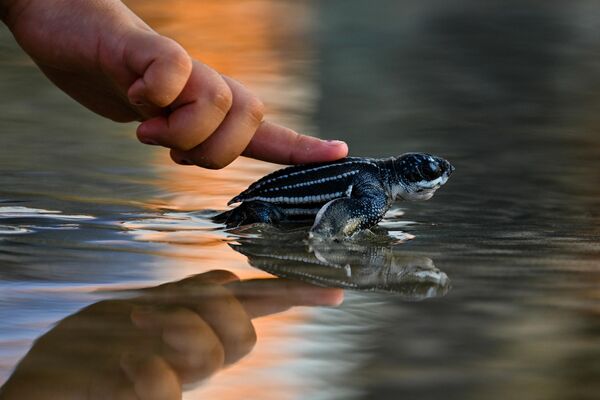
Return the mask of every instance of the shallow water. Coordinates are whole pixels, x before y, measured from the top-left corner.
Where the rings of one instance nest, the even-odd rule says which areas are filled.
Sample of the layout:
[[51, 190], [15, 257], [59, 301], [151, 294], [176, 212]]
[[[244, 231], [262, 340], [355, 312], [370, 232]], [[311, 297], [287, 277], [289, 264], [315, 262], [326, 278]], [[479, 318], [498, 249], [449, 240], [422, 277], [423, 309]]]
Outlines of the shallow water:
[[[428, 203], [398, 204], [375, 236], [347, 244], [316, 247], [302, 240], [302, 232], [278, 232], [268, 229], [226, 231], [209, 221], [210, 210], [223, 209], [227, 200], [276, 166], [242, 159], [220, 172], [172, 165], [165, 151], [136, 143], [133, 125], [118, 125], [87, 112], [48, 83], [2, 28], [0, 32], [0, 243], [0, 381], [6, 381], [34, 341], [66, 317], [100, 300], [111, 300], [125, 310], [80, 316], [101, 332], [121, 332], [112, 317], [128, 310], [129, 289], [153, 286], [216, 269], [229, 270], [248, 282], [228, 286], [252, 316], [258, 342], [249, 355], [187, 389], [183, 398], [437, 398], [596, 398], [600, 388], [600, 143], [598, 110], [600, 106], [599, 5], [589, 0], [571, 3], [530, 1], [487, 3], [463, 0], [450, 6], [440, 1], [348, 1], [306, 2], [276, 1], [127, 2], [159, 31], [175, 37], [198, 58], [246, 83], [264, 99], [272, 119], [322, 137], [348, 140], [352, 155], [387, 156], [415, 150], [440, 154], [457, 166], [451, 180]], [[80, 364], [74, 353], [88, 349], [100, 359], [114, 349], [113, 338], [74, 328], [52, 342], [59, 351], [30, 350], [45, 355], [33, 370], [60, 365], [75, 376]], [[296, 307], [283, 311], [288, 305], [316, 303], [332, 293], [306, 285], [346, 288], [340, 307]], [[118, 361], [91, 378], [110, 388], [122, 374]], [[275, 280], [256, 284], [255, 278], [268, 278], [273, 274], [304, 284]], [[409, 280], [424, 275], [430, 280]]]

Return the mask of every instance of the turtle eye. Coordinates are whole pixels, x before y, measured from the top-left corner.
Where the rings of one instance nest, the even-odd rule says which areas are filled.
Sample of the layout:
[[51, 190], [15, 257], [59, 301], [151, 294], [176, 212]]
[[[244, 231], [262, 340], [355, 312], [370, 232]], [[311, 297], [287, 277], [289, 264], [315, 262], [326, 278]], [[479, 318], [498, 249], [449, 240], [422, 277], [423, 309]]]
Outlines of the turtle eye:
[[424, 178], [428, 180], [433, 180], [438, 178], [441, 174], [441, 169], [439, 164], [435, 162], [426, 162], [428, 163], [423, 163], [421, 167], [421, 172]]

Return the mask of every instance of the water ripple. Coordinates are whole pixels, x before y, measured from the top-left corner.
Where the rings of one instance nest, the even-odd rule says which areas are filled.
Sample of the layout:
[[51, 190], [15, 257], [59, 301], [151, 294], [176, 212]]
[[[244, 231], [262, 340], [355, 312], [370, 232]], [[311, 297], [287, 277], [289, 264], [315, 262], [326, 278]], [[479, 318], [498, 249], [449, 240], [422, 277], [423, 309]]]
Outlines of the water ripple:
[[83, 215], [70, 215], [64, 214], [60, 211], [42, 209], [25, 207], [26, 206], [7, 206], [3, 207], [0, 207], [0, 219], [27, 218], [49, 218], [59, 220], [90, 220], [95, 218], [93, 216]]
[[[70, 230], [79, 228], [79, 224], [71, 222], [64, 223], [63, 221], [84, 221], [96, 219], [95, 217], [87, 215], [77, 215], [63, 214], [62, 211], [33, 208], [22, 206], [2, 206], [0, 209], [0, 221], [5, 221], [5, 224], [0, 224], [0, 235], [13, 235], [26, 234], [42, 230]], [[38, 221], [38, 223], [31, 223], [34, 221]]]

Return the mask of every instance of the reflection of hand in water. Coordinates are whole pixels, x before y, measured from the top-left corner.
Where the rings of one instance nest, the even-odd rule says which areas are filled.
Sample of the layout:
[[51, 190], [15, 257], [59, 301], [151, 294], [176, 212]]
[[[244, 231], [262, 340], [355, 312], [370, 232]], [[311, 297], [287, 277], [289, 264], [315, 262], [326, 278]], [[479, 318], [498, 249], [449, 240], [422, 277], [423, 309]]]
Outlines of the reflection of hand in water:
[[101, 301], [83, 309], [59, 322], [54, 328], [37, 340], [0, 392], [1, 399], [177, 399], [181, 398], [181, 385], [197, 382], [208, 377], [224, 366], [235, 362], [250, 352], [257, 340], [251, 318], [280, 312], [296, 305], [337, 305], [342, 301], [343, 291], [335, 289], [326, 289], [279, 279], [263, 279], [240, 281], [228, 271], [212, 271], [182, 280], [141, 291], [141, 295], [133, 298]]

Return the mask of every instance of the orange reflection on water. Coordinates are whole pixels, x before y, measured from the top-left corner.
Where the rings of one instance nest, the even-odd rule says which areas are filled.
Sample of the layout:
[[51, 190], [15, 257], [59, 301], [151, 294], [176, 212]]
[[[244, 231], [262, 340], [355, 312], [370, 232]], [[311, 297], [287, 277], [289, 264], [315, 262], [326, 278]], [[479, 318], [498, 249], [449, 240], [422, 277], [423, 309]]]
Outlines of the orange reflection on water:
[[306, 47], [305, 41], [297, 40], [298, 31], [309, 21], [309, 9], [304, 2], [286, 2], [263, 0], [205, 0], [201, 1], [179, 0], [163, 1], [127, 0], [127, 4], [157, 31], [178, 41], [194, 57], [218, 70], [219, 72], [239, 78], [241, 74], [247, 73], [255, 77], [262, 74], [272, 77], [279, 74], [286, 66], [286, 61], [278, 53], [279, 49], [301, 49]]
[[300, 349], [294, 349], [292, 343], [302, 339], [290, 334], [289, 326], [296, 324], [301, 325], [308, 318], [302, 311], [292, 310], [276, 316], [266, 317], [253, 321], [259, 338], [255, 348], [249, 356], [241, 362], [230, 367], [212, 378], [208, 385], [187, 394], [186, 398], [230, 400], [246, 399], [279, 400], [302, 398], [302, 379], [293, 374], [294, 370], [286, 368], [296, 358], [301, 358]]
[[[269, 119], [274, 118], [293, 123], [293, 128], [300, 130], [306, 127], [306, 121], [288, 111], [277, 114], [277, 110], [289, 110], [311, 97], [312, 82], [290, 77], [286, 70], [299, 69], [282, 55], [291, 49], [306, 49], [305, 41], [299, 40], [302, 24], [307, 23], [311, 8], [304, 2], [284, 2], [259, 0], [151, 1], [131, 0], [126, 3], [159, 32], [173, 38], [183, 45], [191, 55], [221, 72], [242, 81], [258, 94], [268, 107]], [[308, 311], [299, 309], [254, 320], [258, 338], [257, 346], [247, 358], [223, 371], [201, 387], [186, 393], [185, 398], [249, 399], [274, 399], [297, 398], [301, 390], [300, 378], [282, 376], [282, 367], [298, 359], [295, 348], [286, 344], [296, 336], [292, 327], [306, 322]], [[158, 173], [158, 184], [167, 195], [157, 201], [161, 208], [180, 212], [211, 209], [223, 209], [230, 198], [244, 189], [253, 181], [277, 166], [242, 158], [223, 170], [217, 171], [173, 165], [166, 151], [162, 151], [152, 163]], [[161, 255], [166, 256], [165, 268], [172, 279], [217, 268], [230, 270], [242, 278], [264, 277], [269, 275], [248, 266], [246, 258], [229, 248], [221, 230], [163, 230], [157, 229], [139, 233], [141, 240], [166, 243]], [[300, 104], [300, 108], [310, 109], [310, 104]]]
[[227, 203], [232, 197], [246, 188], [255, 180], [277, 168], [275, 165], [246, 158], [240, 158], [226, 168], [219, 170], [209, 170], [191, 166], [176, 166], [164, 151], [154, 162], [158, 165], [160, 173], [160, 186], [169, 193], [168, 199], [163, 199], [165, 207], [180, 210], [196, 210], [211, 209], [220, 210], [225, 208]]
[[307, 29], [313, 21], [312, 8], [308, 2], [300, 2], [269, 0], [205, 0], [201, 1], [179, 0], [164, 1], [150, 0], [129, 0], [125, 2], [157, 31], [178, 41], [192, 56], [220, 72], [240, 81], [260, 97], [265, 105], [267, 118], [272, 121], [284, 124], [298, 131], [314, 133], [313, 127], [308, 126], [303, 114], [312, 109], [318, 94], [314, 83], [305, 77], [312, 74], [310, 62], [313, 58], [311, 45]]

